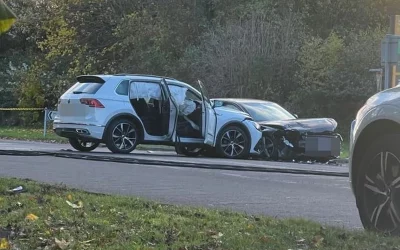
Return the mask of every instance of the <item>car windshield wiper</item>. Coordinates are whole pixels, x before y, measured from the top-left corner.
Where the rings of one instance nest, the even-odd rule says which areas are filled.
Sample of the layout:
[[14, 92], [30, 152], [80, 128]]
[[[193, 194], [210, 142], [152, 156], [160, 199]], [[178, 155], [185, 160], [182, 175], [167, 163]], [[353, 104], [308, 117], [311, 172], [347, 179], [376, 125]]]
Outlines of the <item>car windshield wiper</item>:
[[73, 94], [81, 94], [86, 93], [88, 92], [80, 91], [73, 91]]

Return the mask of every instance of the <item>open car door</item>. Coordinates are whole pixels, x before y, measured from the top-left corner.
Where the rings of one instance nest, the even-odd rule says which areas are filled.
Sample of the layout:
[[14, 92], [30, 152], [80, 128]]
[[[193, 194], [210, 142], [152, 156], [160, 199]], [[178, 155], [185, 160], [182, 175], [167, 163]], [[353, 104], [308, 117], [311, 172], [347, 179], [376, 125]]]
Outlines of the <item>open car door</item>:
[[177, 124], [178, 119], [179, 111], [178, 107], [173, 97], [172, 96], [165, 79], [162, 79], [161, 84], [163, 95], [163, 99], [165, 102], [169, 102], [168, 105], [163, 105], [162, 112], [163, 114], [167, 112], [169, 112], [169, 121], [168, 132], [167, 137], [172, 140], [173, 138], [175, 139]]
[[207, 92], [203, 84], [200, 80], [198, 80], [199, 88], [200, 86], [200, 91], [202, 96], [203, 114], [203, 129], [204, 143], [213, 146], [214, 144], [216, 133], [216, 128], [217, 120], [215, 111], [210, 100], [209, 100]]

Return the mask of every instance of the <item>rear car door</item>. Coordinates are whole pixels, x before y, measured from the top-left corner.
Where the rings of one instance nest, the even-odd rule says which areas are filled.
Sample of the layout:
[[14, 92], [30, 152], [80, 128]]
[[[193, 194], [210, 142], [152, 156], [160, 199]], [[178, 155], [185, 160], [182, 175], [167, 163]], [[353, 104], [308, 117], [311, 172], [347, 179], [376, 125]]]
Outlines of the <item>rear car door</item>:
[[217, 120], [215, 111], [210, 100], [209, 100], [207, 92], [202, 82], [199, 79], [198, 83], [200, 88], [201, 96], [202, 94], [203, 115], [203, 127], [204, 143], [213, 146], [214, 144], [216, 132], [216, 128]]

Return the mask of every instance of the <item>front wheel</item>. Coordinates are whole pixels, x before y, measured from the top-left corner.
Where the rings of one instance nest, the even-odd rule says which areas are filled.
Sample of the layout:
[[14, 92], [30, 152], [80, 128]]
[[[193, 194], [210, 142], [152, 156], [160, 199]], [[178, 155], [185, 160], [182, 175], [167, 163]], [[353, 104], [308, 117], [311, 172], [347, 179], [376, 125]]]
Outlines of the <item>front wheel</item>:
[[182, 154], [186, 156], [192, 157], [196, 157], [200, 155], [202, 153], [203, 149], [203, 148], [200, 147], [190, 146], [176, 145], [175, 148], [176, 153], [178, 154]]
[[363, 156], [361, 163], [358, 167], [358, 173], [356, 177], [356, 183], [355, 192], [357, 205], [359, 212], [360, 218], [365, 228], [368, 230], [394, 235], [400, 235], [400, 135], [389, 135], [381, 137], [374, 141], [372, 145], [367, 150]]
[[74, 138], [69, 138], [69, 142], [72, 147], [77, 150], [83, 152], [89, 152], [95, 149], [99, 146], [100, 143], [95, 142], [85, 141], [80, 139]]
[[278, 150], [275, 141], [272, 137], [267, 136], [263, 138], [263, 139], [265, 143], [264, 154], [267, 159], [267, 160], [271, 160], [275, 161], [278, 160]]
[[134, 123], [129, 120], [125, 119], [119, 119], [121, 120], [116, 120], [111, 123], [106, 132], [106, 137], [105, 139], [107, 148], [112, 152], [122, 154], [127, 154], [133, 151], [136, 147], [138, 143], [139, 133], [137, 128]]
[[243, 129], [236, 125], [232, 125], [227, 127], [223, 129], [217, 139], [217, 143], [216, 148], [218, 155], [221, 157], [233, 159], [240, 159], [247, 158], [249, 154], [250, 148], [250, 139]]

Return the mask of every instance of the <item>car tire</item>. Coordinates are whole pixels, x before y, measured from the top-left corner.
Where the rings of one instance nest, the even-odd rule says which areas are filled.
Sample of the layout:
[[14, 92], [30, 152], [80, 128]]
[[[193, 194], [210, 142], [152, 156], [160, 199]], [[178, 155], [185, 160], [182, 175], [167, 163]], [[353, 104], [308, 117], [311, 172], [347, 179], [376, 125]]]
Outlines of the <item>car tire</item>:
[[184, 155], [190, 157], [196, 157], [202, 154], [203, 150], [203, 148], [201, 147], [197, 147], [181, 145], [175, 145], [175, 150], [178, 155]]
[[[77, 150], [83, 152], [89, 152], [97, 148], [100, 144], [100, 143], [95, 142], [85, 141], [75, 138], [69, 138], [69, 142], [72, 147]], [[90, 143], [90, 146], [87, 144]]]
[[225, 128], [220, 132], [217, 139], [216, 148], [217, 153], [220, 157], [234, 159], [241, 159], [248, 158], [250, 149], [250, 139], [246, 132], [240, 127], [236, 125], [232, 125]]
[[114, 121], [108, 126], [105, 137], [106, 146], [111, 152], [121, 154], [128, 154], [134, 150], [138, 144], [140, 134], [138, 129], [135, 124], [131, 121], [127, 119], [120, 119]]
[[211, 158], [215, 158], [219, 156], [216, 150], [216, 148], [208, 145], [203, 149], [202, 154], [203, 156]]
[[372, 231], [395, 235], [400, 235], [400, 143], [400, 134], [393, 134], [380, 137], [367, 149], [359, 166], [357, 176], [355, 176], [356, 181], [355, 192], [357, 206], [362, 223], [365, 229]]
[[264, 152], [263, 152], [267, 160], [277, 161], [279, 158], [278, 153], [278, 149], [276, 144], [276, 140], [268, 136], [266, 136], [263, 138], [265, 141], [265, 147]]

